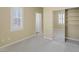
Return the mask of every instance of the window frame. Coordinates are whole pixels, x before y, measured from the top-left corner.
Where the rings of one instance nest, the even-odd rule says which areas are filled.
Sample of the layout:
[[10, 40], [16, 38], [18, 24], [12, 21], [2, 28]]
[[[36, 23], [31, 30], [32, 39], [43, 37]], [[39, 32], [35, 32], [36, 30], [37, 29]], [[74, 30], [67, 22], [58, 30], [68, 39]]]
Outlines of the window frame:
[[11, 9], [11, 32], [18, 31], [22, 29], [23, 27], [23, 8], [19, 7], [11, 7], [10, 11]]

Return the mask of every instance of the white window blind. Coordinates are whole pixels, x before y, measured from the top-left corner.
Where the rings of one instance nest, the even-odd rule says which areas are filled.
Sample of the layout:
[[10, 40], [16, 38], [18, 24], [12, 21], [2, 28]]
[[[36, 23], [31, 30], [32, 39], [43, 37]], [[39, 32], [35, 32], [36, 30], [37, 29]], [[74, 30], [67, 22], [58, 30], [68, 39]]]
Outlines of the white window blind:
[[12, 7], [11, 10], [11, 31], [18, 31], [22, 29], [23, 29], [23, 9], [20, 7]]
[[59, 24], [64, 24], [64, 13], [60, 12], [58, 14], [58, 20]]

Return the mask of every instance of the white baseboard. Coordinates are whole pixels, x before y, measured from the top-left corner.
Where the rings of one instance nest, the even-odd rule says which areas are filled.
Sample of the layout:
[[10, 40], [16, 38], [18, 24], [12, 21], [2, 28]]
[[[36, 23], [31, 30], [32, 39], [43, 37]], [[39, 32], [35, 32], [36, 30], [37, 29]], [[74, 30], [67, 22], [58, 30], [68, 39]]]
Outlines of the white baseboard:
[[8, 44], [1, 46], [0, 49], [3, 48], [7, 47], [20, 42], [22, 41], [33, 37], [37, 35], [35, 34], [32, 35], [27, 37], [26, 37], [22, 39], [17, 40]]
[[77, 41], [79, 41], [79, 39], [72, 38], [68, 37], [65, 38], [67, 39]]

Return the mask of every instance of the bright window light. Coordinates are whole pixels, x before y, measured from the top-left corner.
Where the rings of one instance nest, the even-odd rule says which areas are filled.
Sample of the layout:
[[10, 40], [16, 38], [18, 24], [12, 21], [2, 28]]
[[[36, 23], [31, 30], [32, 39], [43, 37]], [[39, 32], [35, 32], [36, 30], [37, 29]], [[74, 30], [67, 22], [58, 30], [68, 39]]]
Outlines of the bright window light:
[[58, 13], [58, 23], [60, 24], [64, 24], [64, 13]]
[[21, 7], [12, 7], [11, 10], [11, 31], [17, 31], [21, 29], [22, 29], [23, 25], [23, 11]]

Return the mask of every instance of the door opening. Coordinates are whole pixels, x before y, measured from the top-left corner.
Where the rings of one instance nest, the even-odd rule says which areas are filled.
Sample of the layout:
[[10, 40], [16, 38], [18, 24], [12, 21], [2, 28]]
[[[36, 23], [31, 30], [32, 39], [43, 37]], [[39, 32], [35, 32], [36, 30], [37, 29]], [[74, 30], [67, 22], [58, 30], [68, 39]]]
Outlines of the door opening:
[[54, 34], [54, 39], [59, 42], [65, 42], [65, 10], [57, 10], [59, 11], [55, 11], [53, 12], [54, 20], [54, 32], [53, 30]]
[[38, 33], [42, 33], [42, 14], [40, 13], [36, 13], [35, 16], [35, 32]]

